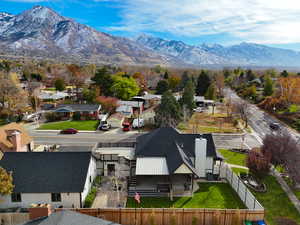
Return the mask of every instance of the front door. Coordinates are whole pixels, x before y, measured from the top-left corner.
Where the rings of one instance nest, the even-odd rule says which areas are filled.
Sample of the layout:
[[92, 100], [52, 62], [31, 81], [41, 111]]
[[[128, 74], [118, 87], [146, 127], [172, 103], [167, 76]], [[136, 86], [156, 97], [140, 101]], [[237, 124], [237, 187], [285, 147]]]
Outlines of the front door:
[[107, 170], [108, 172], [107, 171], [108, 176], [115, 176], [115, 164], [108, 164], [107, 166]]

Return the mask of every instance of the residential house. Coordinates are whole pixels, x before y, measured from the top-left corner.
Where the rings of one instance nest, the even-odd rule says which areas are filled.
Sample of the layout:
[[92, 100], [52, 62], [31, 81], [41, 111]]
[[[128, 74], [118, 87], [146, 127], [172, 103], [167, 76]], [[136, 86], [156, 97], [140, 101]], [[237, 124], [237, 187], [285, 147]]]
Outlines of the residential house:
[[60, 91], [54, 92], [48, 92], [42, 91], [44, 92], [41, 92], [38, 96], [39, 99], [43, 101], [55, 101], [62, 100], [70, 96], [68, 95], [70, 94], [63, 92], [58, 92]]
[[91, 216], [68, 210], [63, 210], [55, 212], [50, 211], [52, 210], [44, 206], [44, 207], [29, 208], [30, 218], [31, 220], [27, 222], [22, 224], [23, 225], [119, 225], [117, 224], [106, 220]]
[[94, 120], [98, 120], [99, 118], [101, 107], [101, 105], [97, 104], [63, 104], [59, 105], [52, 111], [60, 115], [62, 119], [71, 119], [74, 113], [80, 113], [81, 119], [85, 119], [87, 120], [91, 119]]
[[127, 117], [131, 117], [134, 113], [141, 113], [143, 110], [143, 102], [137, 101], [119, 101], [117, 102], [118, 108], [117, 106], [116, 112], [122, 113], [123, 115]]
[[222, 159], [217, 154], [213, 139], [211, 134], [182, 134], [173, 128], [160, 128], [147, 134], [142, 135], [138, 137], [135, 149], [135, 158], [136, 162], [132, 164], [131, 172], [131, 176], [129, 184], [129, 195], [133, 195], [136, 191], [143, 193], [145, 190], [153, 195], [163, 195], [171, 193], [175, 196], [188, 195], [192, 194], [194, 178], [214, 179], [218, 179], [220, 163]]
[[34, 147], [34, 143], [33, 140], [22, 126], [22, 125], [15, 123], [10, 123], [8, 124], [0, 127], [0, 152], [23, 152], [32, 151]]
[[14, 188], [12, 195], [0, 196], [0, 208], [12, 208], [17, 207], [28, 208], [32, 204], [50, 204], [56, 207], [79, 208], [83, 207], [85, 199], [90, 191], [93, 181], [96, 176], [96, 160], [90, 152], [25, 152], [6, 152], [0, 162], [0, 166], [12, 173]]
[[98, 159], [98, 164], [99, 173], [105, 176], [114, 175], [120, 177], [128, 176], [128, 194], [132, 197], [137, 191], [144, 196], [167, 196], [171, 194], [174, 196], [191, 196], [193, 191], [194, 180], [200, 178], [211, 180], [218, 180], [222, 158], [217, 153], [213, 139], [211, 134], [185, 134], [179, 133], [175, 128], [159, 128], [149, 133], [138, 136], [135, 142], [105, 143], [99, 143], [95, 151], [96, 156]]

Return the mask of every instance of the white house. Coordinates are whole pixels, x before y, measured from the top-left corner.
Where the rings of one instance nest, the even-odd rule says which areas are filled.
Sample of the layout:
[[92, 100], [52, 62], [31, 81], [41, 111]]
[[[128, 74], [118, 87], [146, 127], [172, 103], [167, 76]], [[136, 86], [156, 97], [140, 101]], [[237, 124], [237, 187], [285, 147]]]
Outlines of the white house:
[[6, 152], [0, 162], [0, 166], [13, 174], [13, 184], [15, 185], [12, 195], [0, 196], [0, 208], [22, 207], [27, 208], [32, 204], [50, 204], [54, 207], [83, 207], [84, 201], [90, 190], [93, 182], [96, 176], [96, 160], [91, 152]]
[[151, 196], [160, 195], [166, 195], [171, 193], [175, 196], [190, 195], [192, 194], [194, 178], [214, 179], [218, 179], [220, 161], [223, 159], [217, 154], [213, 139], [211, 134], [182, 134], [173, 128], [159, 128], [147, 134], [142, 135], [138, 137], [135, 150], [135, 155], [136, 163], [133, 164], [135, 168], [131, 168], [132, 173], [129, 183], [129, 196], [137, 192], [142, 194], [146, 190]]

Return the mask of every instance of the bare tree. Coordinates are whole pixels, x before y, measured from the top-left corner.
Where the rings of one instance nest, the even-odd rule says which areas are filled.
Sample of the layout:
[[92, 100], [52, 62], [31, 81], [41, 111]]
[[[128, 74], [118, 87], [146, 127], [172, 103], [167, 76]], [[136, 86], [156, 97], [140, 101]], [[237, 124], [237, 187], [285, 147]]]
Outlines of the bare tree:
[[287, 170], [287, 172], [294, 183], [296, 185], [300, 184], [300, 149], [298, 145], [296, 140], [290, 135], [286, 132], [282, 132], [275, 135], [266, 135], [263, 141], [263, 145], [261, 149], [265, 157], [269, 159], [274, 166], [281, 165]]
[[245, 128], [249, 127], [248, 126], [248, 121], [250, 105], [245, 101], [240, 101], [238, 102], [233, 102], [232, 104], [234, 113], [239, 115], [239, 116], [245, 123]]

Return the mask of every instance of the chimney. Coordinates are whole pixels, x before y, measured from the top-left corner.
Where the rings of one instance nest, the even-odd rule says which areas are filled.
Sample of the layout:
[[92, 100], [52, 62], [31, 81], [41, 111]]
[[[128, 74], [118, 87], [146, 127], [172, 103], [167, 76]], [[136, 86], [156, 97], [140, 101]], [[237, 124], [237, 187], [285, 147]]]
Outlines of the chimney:
[[200, 177], [206, 177], [206, 159], [207, 145], [207, 141], [206, 139], [201, 137], [202, 138], [196, 138], [195, 141], [195, 168], [198, 173]]
[[42, 217], [49, 216], [52, 212], [52, 208], [50, 204], [32, 204], [31, 206], [33, 207], [29, 208], [29, 216], [30, 220], [33, 220]]
[[21, 132], [17, 130], [15, 130], [11, 133], [10, 138], [10, 140], [13, 145], [13, 151], [17, 152], [21, 152], [22, 151], [21, 140]]

